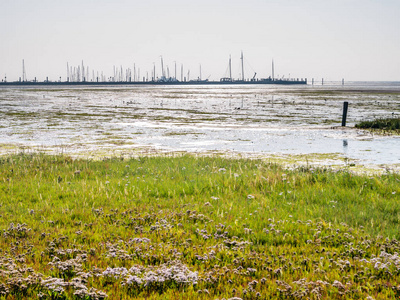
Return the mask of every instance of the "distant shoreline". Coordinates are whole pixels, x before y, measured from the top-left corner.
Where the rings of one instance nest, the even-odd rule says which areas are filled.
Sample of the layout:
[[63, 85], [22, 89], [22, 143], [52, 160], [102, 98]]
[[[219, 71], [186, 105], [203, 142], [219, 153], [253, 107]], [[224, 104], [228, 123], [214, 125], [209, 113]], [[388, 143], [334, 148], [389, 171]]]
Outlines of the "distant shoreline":
[[349, 93], [349, 92], [358, 93], [388, 93], [393, 94], [400, 93], [400, 86], [398, 89], [388, 88], [389, 89], [381, 88], [382, 89], [374, 88], [369, 88], [361, 89], [358, 87], [353, 89], [349, 88], [344, 89], [340, 89], [332, 87], [331, 88], [327, 87], [327, 88], [323, 90], [327, 91], [331, 91]]
[[226, 86], [233, 85], [307, 85], [307, 79], [276, 79], [266, 78], [268, 79], [252, 80], [224, 81], [192, 80], [194, 81], [122, 81], [115, 82], [113, 81], [101, 81], [103, 82], [95, 81], [72, 82], [66, 81], [62, 82], [60, 81], [56, 82], [46, 81], [38, 82], [40, 81], [24, 81], [4, 82], [0, 82], [0, 86], [126, 86], [185, 86], [222, 85]]
[[313, 91], [331, 91], [349, 93], [349, 92], [358, 93], [384, 93], [395, 94], [400, 93], [400, 82], [390, 82], [384, 81], [380, 82], [374, 81], [370, 82], [360, 81], [348, 81], [345, 85], [328, 83], [324, 85], [318, 84], [313, 85], [304, 80], [285, 80], [272, 81], [268, 80], [248, 81], [234, 81], [230, 82], [218, 81], [197, 81], [175, 82], [96, 82], [17, 82], [0, 82], [0, 88], [17, 88], [21, 87], [25, 88], [46, 87], [63, 87], [67, 88], [84, 87], [152, 87], [175, 86], [179, 87], [184, 86], [192, 86], [196, 87], [203, 86], [225, 86], [223, 87], [236, 86], [277, 86], [284, 87], [286, 86], [297, 87], [302, 90]]

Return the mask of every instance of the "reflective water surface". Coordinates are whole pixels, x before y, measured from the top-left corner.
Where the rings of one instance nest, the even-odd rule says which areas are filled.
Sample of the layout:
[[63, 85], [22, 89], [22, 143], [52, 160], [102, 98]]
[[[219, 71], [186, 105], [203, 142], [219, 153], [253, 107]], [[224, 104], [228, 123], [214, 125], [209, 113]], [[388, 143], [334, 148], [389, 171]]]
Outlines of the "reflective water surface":
[[[315, 154], [332, 154], [335, 158], [334, 163], [344, 163], [349, 160], [362, 164], [400, 164], [400, 138], [396, 136], [381, 136], [353, 128], [358, 121], [384, 117], [391, 117], [400, 115], [400, 84], [369, 84], [337, 86], [306, 86], [302, 87], [268, 86], [213, 86], [121, 87], [0, 88], [0, 141], [2, 153], [16, 150], [12, 146], [61, 151], [75, 154], [101, 150], [108, 151], [136, 151], [140, 149], [154, 149], [160, 151], [182, 151], [199, 152], [218, 151], [256, 155]], [[350, 102], [346, 128], [340, 127], [344, 100]]]

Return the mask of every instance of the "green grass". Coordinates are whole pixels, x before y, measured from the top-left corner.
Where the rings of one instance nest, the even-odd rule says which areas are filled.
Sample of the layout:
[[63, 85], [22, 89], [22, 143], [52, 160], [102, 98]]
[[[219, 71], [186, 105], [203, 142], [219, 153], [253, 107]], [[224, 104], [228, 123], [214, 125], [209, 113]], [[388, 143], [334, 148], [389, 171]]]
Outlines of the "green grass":
[[400, 118], [381, 118], [383, 119], [378, 119], [371, 121], [364, 121], [359, 123], [355, 125], [356, 128], [369, 129], [378, 129], [387, 130], [400, 131]]
[[399, 239], [400, 205], [400, 176], [392, 173], [373, 177], [355, 175], [347, 171], [336, 172], [325, 169], [301, 168], [289, 170], [261, 160], [227, 159], [219, 157], [142, 157], [138, 159], [111, 158], [100, 161], [74, 160], [65, 156], [49, 156], [40, 154], [0, 157], [0, 299], [102, 299], [107, 295], [109, 299], [215, 299], [238, 297], [245, 299], [307, 299], [397, 299], [400, 295], [400, 246]]

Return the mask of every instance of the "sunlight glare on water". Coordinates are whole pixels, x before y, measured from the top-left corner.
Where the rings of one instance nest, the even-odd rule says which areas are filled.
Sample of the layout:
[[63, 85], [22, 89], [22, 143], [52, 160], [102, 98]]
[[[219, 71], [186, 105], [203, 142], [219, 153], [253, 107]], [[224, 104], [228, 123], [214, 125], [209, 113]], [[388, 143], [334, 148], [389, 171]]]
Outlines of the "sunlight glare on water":
[[[327, 154], [332, 153], [364, 163], [377, 164], [399, 164], [400, 138], [392, 136], [379, 136], [353, 128], [356, 122], [378, 118], [398, 116], [400, 112], [400, 84], [381, 84], [372, 85], [365, 84], [327, 87], [317, 86], [292, 87], [280, 86], [182, 86], [150, 87], [146, 86], [88, 87], [0, 88], [0, 144], [37, 147], [47, 150], [63, 146], [63, 151], [73, 153], [102, 149], [120, 149], [126, 151], [143, 147], [150, 147], [158, 150], [199, 152], [210, 151], [229, 151], [237, 153], [278, 154], [308, 154], [312, 153]], [[340, 127], [343, 101], [349, 101], [347, 128]]]

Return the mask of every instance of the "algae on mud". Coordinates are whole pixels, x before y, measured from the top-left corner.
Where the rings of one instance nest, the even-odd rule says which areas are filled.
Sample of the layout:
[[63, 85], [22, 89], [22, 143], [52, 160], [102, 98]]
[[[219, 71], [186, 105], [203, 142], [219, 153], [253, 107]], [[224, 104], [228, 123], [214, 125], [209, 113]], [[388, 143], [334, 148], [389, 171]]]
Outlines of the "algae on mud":
[[[366, 119], [382, 118], [400, 114], [400, 92], [388, 94], [384, 88], [381, 92], [361, 92], [345, 87], [306, 87], [302, 88], [288, 87], [239, 86], [233, 87], [137, 87], [128, 88], [84, 88], [0, 89], [0, 143], [12, 143], [58, 151], [59, 145], [74, 145], [72, 154], [89, 152], [98, 147], [110, 147], [106, 133], [117, 129], [115, 140], [125, 139], [128, 143], [117, 143], [113, 149], [124, 152], [131, 144], [130, 151], [143, 146], [165, 151], [186, 151], [190, 152], [227, 151], [261, 155], [337, 154], [339, 164], [346, 158], [357, 161], [358, 165], [399, 164], [399, 159], [392, 150], [399, 147], [400, 138], [395, 136], [389, 138], [353, 128], [340, 128], [342, 101], [350, 101], [348, 120], [349, 126]], [[171, 132], [183, 133], [171, 136]], [[346, 140], [348, 147], [342, 146]], [[105, 141], [102, 146], [98, 141]]]
[[393, 173], [373, 177], [356, 175], [346, 171], [301, 167], [289, 170], [261, 160], [231, 159], [220, 157], [195, 157], [187, 155], [171, 157], [141, 157], [133, 159], [114, 158], [99, 160], [72, 159], [68, 156], [22, 155], [0, 157], [0, 230], [0, 299], [104, 299], [107, 295], [109, 299], [217, 299], [239, 297], [243, 299], [294, 298], [327, 299], [397, 299], [400, 295], [400, 248], [398, 227], [400, 220], [400, 175]]

